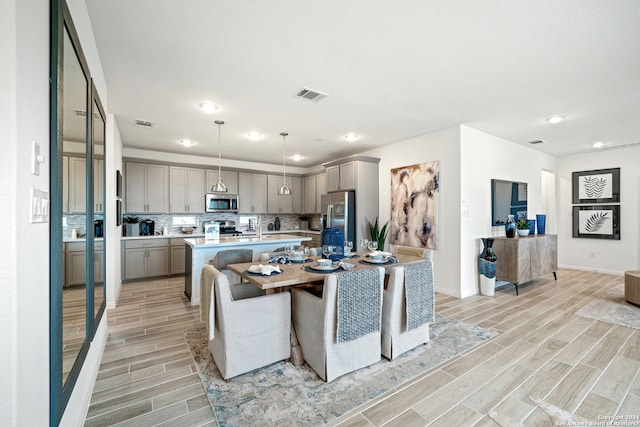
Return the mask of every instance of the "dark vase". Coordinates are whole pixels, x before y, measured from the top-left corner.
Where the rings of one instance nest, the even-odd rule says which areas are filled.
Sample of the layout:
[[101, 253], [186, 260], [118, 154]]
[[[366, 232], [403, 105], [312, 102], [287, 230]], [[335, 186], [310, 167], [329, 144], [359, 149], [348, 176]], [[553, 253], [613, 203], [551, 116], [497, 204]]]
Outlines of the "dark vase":
[[274, 224], [275, 230], [280, 230], [281, 226], [279, 217], [276, 217], [275, 220]]
[[505, 225], [506, 236], [507, 238], [511, 238], [515, 237], [516, 231], [516, 221], [515, 223], [514, 215], [508, 215], [507, 223]]
[[492, 248], [493, 243], [495, 239], [491, 238], [481, 238], [484, 247], [482, 253], [480, 254], [480, 258], [490, 262], [494, 262], [498, 259], [497, 258]]

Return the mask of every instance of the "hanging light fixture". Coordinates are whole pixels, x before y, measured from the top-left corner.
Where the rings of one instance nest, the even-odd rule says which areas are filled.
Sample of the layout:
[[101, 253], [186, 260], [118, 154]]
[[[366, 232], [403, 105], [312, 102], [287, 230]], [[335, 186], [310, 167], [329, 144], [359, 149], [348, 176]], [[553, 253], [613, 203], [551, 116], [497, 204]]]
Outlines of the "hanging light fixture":
[[279, 188], [278, 193], [278, 195], [291, 195], [292, 193], [291, 189], [287, 186], [286, 181], [286, 137], [288, 133], [283, 132], [279, 134], [284, 137], [283, 138], [283, 185]]
[[221, 173], [221, 135], [220, 137], [221, 131], [221, 126], [226, 122], [222, 121], [215, 121], [219, 128], [218, 136], [219, 144], [218, 154], [219, 160], [219, 175], [217, 183], [214, 184], [211, 189], [211, 192], [220, 193], [225, 193], [228, 191], [226, 185], [222, 182]]

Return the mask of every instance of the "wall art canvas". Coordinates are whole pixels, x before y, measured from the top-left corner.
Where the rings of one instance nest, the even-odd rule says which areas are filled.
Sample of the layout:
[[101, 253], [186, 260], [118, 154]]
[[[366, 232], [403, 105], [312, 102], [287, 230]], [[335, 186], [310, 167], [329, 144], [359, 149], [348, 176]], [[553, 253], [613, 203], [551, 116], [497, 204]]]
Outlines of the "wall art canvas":
[[573, 237], [578, 238], [591, 238], [620, 240], [620, 225], [619, 221], [620, 215], [620, 205], [593, 205], [589, 206], [573, 206]]
[[620, 201], [620, 168], [614, 168], [612, 169], [606, 169], [576, 172], [572, 173], [572, 191], [573, 204], [616, 203]]
[[439, 161], [429, 162], [396, 168], [391, 170], [391, 201], [390, 240], [392, 244], [398, 245], [436, 249], [438, 236], [438, 208], [439, 186]]

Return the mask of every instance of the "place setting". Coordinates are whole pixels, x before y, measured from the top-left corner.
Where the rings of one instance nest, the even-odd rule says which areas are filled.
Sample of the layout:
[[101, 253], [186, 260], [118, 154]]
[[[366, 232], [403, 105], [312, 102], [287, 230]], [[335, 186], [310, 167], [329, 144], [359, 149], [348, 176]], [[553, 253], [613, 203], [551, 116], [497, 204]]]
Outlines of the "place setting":
[[253, 265], [248, 268], [244, 273], [251, 275], [256, 275], [267, 276], [280, 274], [284, 271], [281, 270], [279, 265], [260, 264], [258, 265]]
[[390, 253], [391, 252], [379, 251], [377, 250], [378, 246], [378, 242], [376, 241], [366, 239], [362, 239], [360, 243], [363, 248], [363, 250], [367, 248], [370, 252], [365, 255], [364, 259], [359, 261], [360, 264], [379, 265], [387, 265], [399, 262], [398, 261], [397, 258]]
[[324, 257], [317, 260], [316, 264], [304, 267], [304, 270], [308, 272], [321, 273], [329, 273], [334, 272], [337, 270], [347, 270], [355, 268], [355, 265], [344, 261], [343, 258], [344, 253], [341, 254], [338, 246], [330, 245], [323, 245], [322, 250]]

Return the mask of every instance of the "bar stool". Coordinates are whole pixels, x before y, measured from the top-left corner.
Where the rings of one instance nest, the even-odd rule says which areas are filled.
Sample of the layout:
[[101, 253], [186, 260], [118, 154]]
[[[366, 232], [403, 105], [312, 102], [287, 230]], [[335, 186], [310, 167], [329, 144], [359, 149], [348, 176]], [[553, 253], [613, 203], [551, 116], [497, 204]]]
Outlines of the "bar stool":
[[217, 252], [213, 260], [209, 262], [212, 265], [219, 271], [227, 276], [231, 284], [242, 282], [239, 276], [227, 269], [228, 264], [251, 262], [253, 258], [253, 250], [249, 249], [230, 249], [228, 250], [224, 250]]

